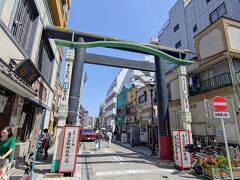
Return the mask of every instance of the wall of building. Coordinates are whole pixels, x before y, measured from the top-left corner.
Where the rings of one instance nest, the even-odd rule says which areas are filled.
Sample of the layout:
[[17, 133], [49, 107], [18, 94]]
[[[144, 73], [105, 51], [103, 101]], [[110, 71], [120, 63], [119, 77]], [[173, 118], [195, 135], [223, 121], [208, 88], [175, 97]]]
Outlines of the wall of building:
[[[240, 10], [239, 12], [240, 5], [237, 0], [230, 1], [226, 0], [211, 0], [208, 4], [206, 1], [202, 1], [194, 0], [188, 1], [184, 8], [184, 3], [182, 0], [178, 0], [174, 6], [173, 6], [169, 12], [169, 16], [168, 25], [164, 25], [162, 29], [159, 32], [159, 36], [160, 44], [165, 46], [174, 47], [177, 42], [181, 39], [181, 45], [180, 49], [188, 49], [192, 52], [196, 52], [195, 51], [194, 37], [200, 32], [211, 24], [209, 17], [210, 13], [212, 12], [224, 2], [226, 6], [226, 13], [224, 16], [240, 20]], [[179, 23], [179, 29], [174, 33], [174, 27]], [[190, 58], [194, 56], [194, 54], [189, 54], [186, 58]], [[196, 24], [196, 31], [192, 30]]]

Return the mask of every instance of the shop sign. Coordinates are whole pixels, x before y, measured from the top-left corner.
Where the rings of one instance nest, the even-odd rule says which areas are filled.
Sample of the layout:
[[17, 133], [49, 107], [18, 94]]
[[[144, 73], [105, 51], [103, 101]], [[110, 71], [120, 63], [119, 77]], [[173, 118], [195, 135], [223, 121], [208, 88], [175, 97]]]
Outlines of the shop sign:
[[4, 74], [16, 83], [17, 83], [21, 86], [26, 89], [33, 94], [36, 95], [35, 89], [34, 91], [33, 88], [27, 84], [26, 80], [23, 80], [22, 77], [21, 77], [11, 70], [3, 63], [2, 63], [3, 61], [0, 57], [0, 72], [2, 72]]
[[0, 95], [0, 113], [3, 113], [6, 106], [7, 101], [9, 97], [4, 95]]
[[64, 129], [64, 134], [62, 144], [63, 144], [62, 149], [59, 172], [66, 173], [70, 173], [73, 175], [75, 171], [76, 161], [78, 146], [79, 139], [80, 133], [80, 127], [78, 126], [65, 126]]
[[181, 169], [190, 168], [191, 168], [191, 158], [190, 153], [186, 152], [184, 146], [190, 143], [189, 132], [188, 130], [173, 130], [172, 132], [173, 142], [174, 158], [174, 162], [177, 168]]
[[58, 108], [58, 116], [64, 118], [66, 118], [68, 115], [68, 106], [66, 105], [60, 105]]
[[32, 84], [39, 78], [41, 74], [30, 59], [25, 59], [20, 63], [18, 64], [15, 70], [16, 75], [17, 74], [29, 84], [31, 85]]

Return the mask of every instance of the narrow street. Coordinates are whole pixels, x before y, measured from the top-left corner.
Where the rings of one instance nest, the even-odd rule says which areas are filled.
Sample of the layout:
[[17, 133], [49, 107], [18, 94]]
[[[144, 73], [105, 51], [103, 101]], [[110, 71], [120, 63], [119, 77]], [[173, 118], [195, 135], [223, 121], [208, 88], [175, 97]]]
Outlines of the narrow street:
[[147, 157], [134, 151], [128, 149], [117, 144], [112, 144], [109, 149], [106, 142], [103, 143], [100, 150], [95, 150], [95, 142], [83, 142], [77, 161], [78, 165], [80, 162], [82, 169], [82, 180], [129, 180], [143, 180], [172, 179], [178, 180], [183, 179], [201, 179], [196, 177], [190, 173], [186, 172], [181, 172], [177, 170], [171, 165], [168, 163], [163, 163], [159, 161], [149, 157]]

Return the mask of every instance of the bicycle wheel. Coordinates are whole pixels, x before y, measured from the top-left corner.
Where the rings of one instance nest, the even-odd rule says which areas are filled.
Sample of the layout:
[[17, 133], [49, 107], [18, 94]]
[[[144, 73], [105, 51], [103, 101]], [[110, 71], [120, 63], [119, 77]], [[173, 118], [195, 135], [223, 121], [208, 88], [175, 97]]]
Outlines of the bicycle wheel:
[[37, 150], [37, 154], [36, 159], [42, 159], [43, 157], [43, 150], [44, 149], [40, 148]]

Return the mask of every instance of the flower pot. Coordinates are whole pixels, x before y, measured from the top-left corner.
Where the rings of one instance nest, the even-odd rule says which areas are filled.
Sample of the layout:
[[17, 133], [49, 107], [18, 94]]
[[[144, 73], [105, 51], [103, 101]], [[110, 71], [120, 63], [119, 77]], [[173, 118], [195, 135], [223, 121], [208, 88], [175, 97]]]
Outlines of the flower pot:
[[[231, 179], [230, 176], [231, 178], [230, 174], [229, 169], [212, 168], [211, 169], [204, 167], [203, 168], [203, 175], [211, 179]], [[233, 168], [233, 175], [234, 179], [240, 179], [240, 167], [236, 167], [238, 168]]]

